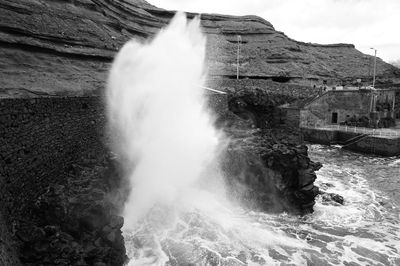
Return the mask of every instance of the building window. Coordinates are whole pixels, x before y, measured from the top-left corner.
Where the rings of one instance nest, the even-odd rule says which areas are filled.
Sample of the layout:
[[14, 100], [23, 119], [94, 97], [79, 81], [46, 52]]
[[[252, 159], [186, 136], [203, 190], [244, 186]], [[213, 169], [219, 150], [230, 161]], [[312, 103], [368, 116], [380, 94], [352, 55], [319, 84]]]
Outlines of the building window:
[[337, 112], [333, 112], [332, 114], [332, 118], [331, 122], [334, 124], [337, 124], [338, 120], [338, 113]]

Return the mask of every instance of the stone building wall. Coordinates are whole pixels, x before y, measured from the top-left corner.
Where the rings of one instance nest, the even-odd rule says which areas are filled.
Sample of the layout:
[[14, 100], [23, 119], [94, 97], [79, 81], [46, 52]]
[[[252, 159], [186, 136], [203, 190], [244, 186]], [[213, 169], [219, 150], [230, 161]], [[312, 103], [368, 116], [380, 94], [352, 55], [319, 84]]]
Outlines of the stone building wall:
[[[315, 100], [306, 106], [304, 108], [301, 115], [302, 122], [306, 121], [307, 124], [338, 124], [345, 121], [347, 118], [355, 116], [357, 117], [366, 116], [368, 117], [370, 112], [371, 98], [369, 91], [360, 91], [330, 91]], [[332, 120], [335, 113], [337, 115], [336, 123]]]
[[300, 115], [301, 117], [300, 109], [298, 108], [280, 108], [281, 111], [280, 116], [281, 120], [280, 122], [292, 127], [299, 127], [300, 125]]
[[[344, 145], [343, 148], [350, 150], [369, 154], [373, 154], [385, 156], [400, 156], [400, 138], [393, 137], [377, 136], [369, 135], [369, 136], [360, 138], [359, 141], [351, 141], [348, 145]], [[330, 130], [314, 128], [302, 128], [301, 132], [305, 141], [322, 144], [328, 145], [340, 143], [345, 143], [354, 138], [361, 135], [360, 133], [350, 132], [345, 132], [334, 130]]]

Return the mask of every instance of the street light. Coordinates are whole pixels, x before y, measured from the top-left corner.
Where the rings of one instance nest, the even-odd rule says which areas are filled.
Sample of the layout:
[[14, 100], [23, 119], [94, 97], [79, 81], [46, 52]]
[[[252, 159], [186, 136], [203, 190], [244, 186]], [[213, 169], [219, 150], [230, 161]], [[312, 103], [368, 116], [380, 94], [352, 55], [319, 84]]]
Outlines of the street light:
[[237, 81], [239, 78], [239, 64], [240, 50], [240, 46], [242, 39], [241, 41], [241, 37], [239, 34], [237, 37]]
[[374, 58], [374, 65], [373, 80], [373, 88], [375, 88], [376, 71], [376, 61], [377, 49], [373, 48], [369, 48], [373, 50], [374, 50], [374, 55], [375, 53]]

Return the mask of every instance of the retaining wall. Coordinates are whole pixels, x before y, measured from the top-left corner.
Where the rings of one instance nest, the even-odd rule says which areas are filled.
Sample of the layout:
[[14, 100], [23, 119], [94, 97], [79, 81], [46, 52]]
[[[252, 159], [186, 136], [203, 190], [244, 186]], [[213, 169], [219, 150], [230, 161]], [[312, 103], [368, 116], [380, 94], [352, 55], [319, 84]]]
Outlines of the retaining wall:
[[[387, 137], [375, 136], [370, 135], [370, 136], [361, 139], [353, 144], [348, 145], [343, 148], [347, 148], [346, 149], [359, 152], [384, 156], [396, 156], [400, 155], [400, 138]], [[329, 130], [308, 128], [301, 128], [302, 135], [304, 140], [314, 143], [329, 145], [339, 142], [345, 142], [361, 134], [359, 133], [349, 132], [345, 132], [333, 130]]]
[[348, 149], [355, 151], [359, 151], [364, 153], [375, 154], [385, 156], [396, 156], [400, 155], [400, 138], [389, 138], [374, 136], [370, 136], [365, 138], [364, 138], [354, 144], [348, 146]]
[[4, 214], [7, 218], [20, 219], [28, 217], [38, 195], [42, 193], [49, 183], [64, 183], [60, 179], [59, 174], [63, 169], [89, 152], [97, 152], [103, 150], [101, 137], [104, 121], [101, 100], [96, 97], [86, 97], [52, 98], [15, 99], [0, 99], [0, 199]]
[[301, 127], [301, 132], [305, 141], [307, 141], [320, 144], [329, 145], [336, 141], [337, 141], [337, 135], [338, 135], [337, 131], [324, 130], [320, 129], [302, 128]]

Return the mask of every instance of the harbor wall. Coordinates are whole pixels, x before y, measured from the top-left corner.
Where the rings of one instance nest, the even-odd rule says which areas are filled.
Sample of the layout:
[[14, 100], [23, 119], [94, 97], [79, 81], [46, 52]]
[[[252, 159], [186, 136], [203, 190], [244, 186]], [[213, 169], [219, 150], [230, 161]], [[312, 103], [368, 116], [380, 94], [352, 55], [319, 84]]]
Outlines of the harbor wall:
[[369, 136], [347, 147], [350, 150], [357, 151], [370, 154], [375, 154], [389, 157], [392, 156], [396, 156], [400, 155], [400, 137], [396, 138], [387, 138], [375, 136]]
[[319, 129], [303, 128], [301, 128], [301, 132], [304, 140], [307, 141], [314, 143], [327, 145], [331, 145], [333, 143], [337, 141], [338, 137], [337, 138], [338, 132], [336, 131]]
[[[365, 137], [354, 143], [343, 147], [349, 150], [370, 154], [374, 154], [384, 156], [396, 156], [400, 155], [400, 137], [394, 138], [395, 137], [374, 136], [370, 135], [370, 136]], [[343, 142], [345, 142], [353, 138], [362, 135], [359, 133], [349, 132], [345, 132], [334, 130], [321, 129], [307, 128], [301, 128], [302, 135], [304, 140], [309, 142], [327, 145], [337, 144]]]

